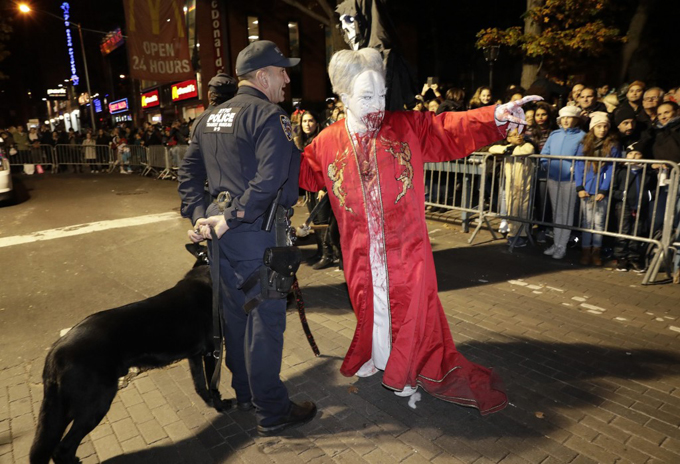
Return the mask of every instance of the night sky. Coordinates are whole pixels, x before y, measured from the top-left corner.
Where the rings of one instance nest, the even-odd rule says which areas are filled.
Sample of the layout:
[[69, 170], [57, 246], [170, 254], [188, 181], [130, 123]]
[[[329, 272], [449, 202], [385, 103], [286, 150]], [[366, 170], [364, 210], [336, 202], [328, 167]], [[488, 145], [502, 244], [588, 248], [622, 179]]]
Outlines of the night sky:
[[[392, 1], [396, 24], [404, 34], [401, 38], [408, 58], [417, 69], [419, 80], [423, 83], [428, 76], [439, 76], [442, 82], [463, 87], [470, 93], [478, 86], [488, 84], [488, 68], [481, 51], [474, 49], [475, 33], [485, 27], [506, 27], [523, 24], [521, 16], [526, 6], [525, 0], [488, 0], [466, 1], [437, 0], [423, 1], [408, 0]], [[54, 87], [70, 76], [64, 23], [35, 11], [25, 16], [17, 12], [11, 1], [4, 1], [1, 13], [12, 18], [13, 34], [8, 47], [12, 55], [0, 63], [0, 69], [11, 78], [0, 82], [0, 127], [34, 115], [45, 104], [41, 100], [47, 88]], [[642, 59], [639, 72], [645, 74], [649, 83], [657, 83], [666, 88], [680, 85], [680, 61], [674, 47], [677, 20], [680, 16], [680, 2], [664, 2], [658, 1], [645, 33], [646, 45], [640, 52]], [[126, 55], [123, 47], [105, 58], [99, 53], [100, 34], [83, 31], [93, 93], [125, 93], [130, 83], [117, 77], [126, 71]], [[71, 18], [87, 28], [106, 31], [125, 25], [122, 1], [71, 0]], [[503, 48], [495, 69], [495, 88], [499, 90], [511, 83], [519, 83], [521, 64], [520, 57]], [[580, 70], [585, 76], [592, 76], [593, 85], [605, 80], [615, 84], [618, 76], [615, 71], [618, 57], [615, 53], [606, 60], [602, 59], [595, 67]], [[85, 91], [85, 77], [77, 34], [77, 30], [73, 29], [75, 57], [81, 82], [78, 92]], [[35, 0], [30, 3], [34, 9], [44, 10], [61, 17], [60, 1]], [[636, 0], [618, 0], [621, 7], [629, 7]], [[33, 93], [31, 99], [26, 98], [29, 90]]]

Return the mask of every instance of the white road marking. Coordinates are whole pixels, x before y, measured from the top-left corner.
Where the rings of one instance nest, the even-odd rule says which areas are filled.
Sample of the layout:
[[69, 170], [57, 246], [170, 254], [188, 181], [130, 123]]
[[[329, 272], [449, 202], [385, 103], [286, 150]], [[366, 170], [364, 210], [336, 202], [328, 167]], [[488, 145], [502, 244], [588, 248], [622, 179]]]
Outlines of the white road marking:
[[680, 332], [680, 327], [673, 326], [669, 326], [669, 329], [676, 332]]
[[580, 306], [586, 309], [595, 311], [602, 312], [606, 311], [606, 309], [593, 305], [585, 303], [581, 303], [581, 305]]
[[40, 241], [56, 239], [112, 229], [143, 225], [168, 220], [179, 219], [182, 217], [176, 212], [165, 213], [112, 220], [88, 223], [35, 232], [30, 234], [6, 237], [0, 238], [0, 248]]
[[529, 284], [520, 280], [509, 280], [508, 283], [512, 285], [524, 286], [528, 286]]

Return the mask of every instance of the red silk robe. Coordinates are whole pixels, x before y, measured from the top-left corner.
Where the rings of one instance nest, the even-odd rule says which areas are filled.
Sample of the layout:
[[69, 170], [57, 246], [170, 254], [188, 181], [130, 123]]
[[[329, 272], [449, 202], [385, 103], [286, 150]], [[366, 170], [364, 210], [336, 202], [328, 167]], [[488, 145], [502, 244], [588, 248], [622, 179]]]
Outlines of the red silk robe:
[[312, 192], [326, 187], [339, 227], [345, 274], [357, 323], [353, 339], [341, 368], [342, 375], [351, 376], [372, 356], [373, 294], [366, 202], [360, 175], [366, 175], [365, 151], [373, 158], [371, 165], [377, 168], [387, 270], [389, 321], [391, 329], [391, 350], [383, 376], [383, 384], [390, 389], [401, 391], [406, 386], [420, 386], [435, 397], [454, 403], [478, 408], [483, 415], [501, 410], [508, 404], [501, 379], [489, 369], [470, 362], [457, 351], [438, 295], [434, 262], [425, 219], [424, 164], [461, 158], [503, 137], [494, 120], [494, 106], [466, 112], [446, 112], [436, 116], [430, 112], [386, 112], [381, 128], [367, 150], [361, 151], [359, 144], [352, 143], [344, 121], [336, 123], [322, 131], [303, 152], [299, 186]]

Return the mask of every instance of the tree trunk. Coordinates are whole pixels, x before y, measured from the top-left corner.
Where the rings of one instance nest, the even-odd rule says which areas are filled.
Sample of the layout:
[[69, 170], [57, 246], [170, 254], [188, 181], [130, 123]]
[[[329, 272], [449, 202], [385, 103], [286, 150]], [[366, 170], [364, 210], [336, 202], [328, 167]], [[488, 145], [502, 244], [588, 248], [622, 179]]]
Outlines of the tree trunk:
[[[540, 64], [530, 61], [525, 57], [523, 64], [521, 79], [521, 85], [524, 89], [528, 89], [535, 80], [539, 70]], [[542, 32], [541, 25], [537, 23], [528, 15], [526, 15], [524, 29], [525, 34], [531, 34], [538, 35]], [[543, 4], [543, 0], [527, 0], [527, 11], [528, 11]]]
[[631, 20], [627, 35], [628, 40], [623, 47], [619, 80], [619, 84], [625, 82], [627, 78], [631, 60], [635, 51], [639, 47], [642, 34], [648, 18], [650, 10], [656, 2], [656, 0], [640, 0], [637, 8]]

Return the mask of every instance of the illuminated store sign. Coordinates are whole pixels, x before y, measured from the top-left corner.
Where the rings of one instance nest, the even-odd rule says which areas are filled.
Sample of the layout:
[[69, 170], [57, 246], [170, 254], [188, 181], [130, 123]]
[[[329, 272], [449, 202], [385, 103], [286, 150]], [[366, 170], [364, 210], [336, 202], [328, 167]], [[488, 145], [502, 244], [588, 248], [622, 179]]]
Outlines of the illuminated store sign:
[[113, 31], [108, 33], [100, 45], [101, 54], [105, 56], [107, 55], [119, 47], [124, 44], [124, 39], [120, 28]]
[[109, 112], [110, 114], [114, 114], [129, 111], [128, 100], [127, 98], [119, 100], [109, 103]]
[[102, 112], [102, 103], [100, 99], [99, 98], [95, 98], [91, 101], [93, 101], [94, 107], [95, 112], [98, 113]]
[[197, 80], [188, 80], [175, 84], [173, 84], [171, 90], [172, 97], [172, 101], [177, 101], [198, 97]]
[[73, 85], [78, 85], [79, 81], [79, 78], [77, 74], [74, 55], [73, 42], [71, 34], [69, 18], [70, 18], [70, 7], [67, 1], [61, 4], [61, 8], [63, 11], [63, 17], [66, 28], [67, 46], [69, 57], [70, 65], [70, 69], [72, 73], [71, 78]]
[[142, 93], [141, 98], [141, 105], [144, 109], [152, 107], [159, 106], [160, 102], [159, 95], [159, 90], [153, 90], [153, 91]]
[[63, 99], [67, 98], [67, 89], [65, 88], [57, 88], [55, 89], [47, 89], [47, 92], [48, 98], [53, 99]]

